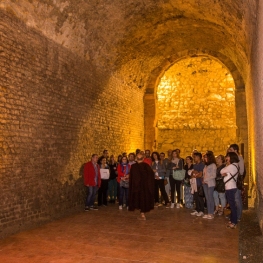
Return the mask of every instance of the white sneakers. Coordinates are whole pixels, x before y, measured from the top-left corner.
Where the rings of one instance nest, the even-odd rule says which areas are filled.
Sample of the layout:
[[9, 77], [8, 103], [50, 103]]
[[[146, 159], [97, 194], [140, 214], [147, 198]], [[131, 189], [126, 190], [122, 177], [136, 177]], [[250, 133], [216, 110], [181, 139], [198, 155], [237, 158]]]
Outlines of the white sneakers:
[[180, 203], [177, 203], [176, 206], [176, 208], [180, 208]]
[[203, 212], [199, 212], [199, 214], [198, 212], [196, 216], [200, 217], [205, 215], [204, 214]]
[[171, 203], [171, 204], [170, 208], [174, 208], [174, 203]]
[[191, 214], [191, 215], [196, 216], [197, 216], [198, 212], [197, 211], [193, 211]]
[[123, 208], [120, 204], [119, 209], [120, 210], [124, 209]]

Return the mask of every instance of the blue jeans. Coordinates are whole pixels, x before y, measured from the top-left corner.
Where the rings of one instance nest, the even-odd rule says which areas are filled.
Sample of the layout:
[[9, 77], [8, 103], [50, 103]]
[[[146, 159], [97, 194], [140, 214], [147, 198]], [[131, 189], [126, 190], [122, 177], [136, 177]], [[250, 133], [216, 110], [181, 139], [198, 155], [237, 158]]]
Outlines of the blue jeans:
[[231, 212], [230, 219], [231, 223], [236, 224], [237, 224], [237, 209], [235, 200], [235, 196], [237, 191], [237, 188], [233, 188], [235, 189], [226, 190], [226, 194], [227, 200], [230, 206]]
[[191, 209], [193, 208], [193, 195], [191, 193], [191, 187], [185, 186], [184, 187], [184, 195], [185, 207]]
[[128, 203], [128, 190], [130, 189], [126, 188], [120, 186], [120, 191], [119, 202], [119, 206], [122, 206], [123, 204], [123, 199], [125, 194], [126, 203], [126, 206], [130, 205]]
[[207, 184], [203, 184], [203, 187], [204, 191], [207, 204], [208, 215], [209, 214], [213, 214], [214, 212], [214, 197], [213, 199], [214, 186], [209, 188]]
[[219, 200], [220, 198], [220, 203], [223, 209], [226, 205], [226, 198], [225, 193], [220, 193], [216, 191], [215, 190], [213, 194], [215, 206], [219, 206]]
[[235, 194], [235, 201], [237, 209], [237, 217], [240, 221], [242, 214], [243, 206], [242, 201], [241, 190], [237, 189], [236, 193]]
[[98, 186], [87, 186], [87, 188], [88, 192], [85, 206], [88, 207], [94, 206], [94, 202], [95, 202], [96, 195], [98, 188]]
[[111, 179], [110, 181], [109, 179], [108, 190], [108, 195], [110, 196], [110, 200], [114, 200], [115, 202], [117, 195], [117, 180], [115, 179]]

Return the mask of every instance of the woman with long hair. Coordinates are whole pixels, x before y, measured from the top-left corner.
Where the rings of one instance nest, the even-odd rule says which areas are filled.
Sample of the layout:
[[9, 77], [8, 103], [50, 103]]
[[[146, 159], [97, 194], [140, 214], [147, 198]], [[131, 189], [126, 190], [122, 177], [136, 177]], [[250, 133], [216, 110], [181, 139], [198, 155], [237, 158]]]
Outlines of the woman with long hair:
[[169, 178], [171, 189], [171, 204], [170, 208], [174, 208], [175, 198], [175, 189], [177, 194], [176, 196], [177, 200], [176, 208], [180, 208], [181, 190], [181, 185], [183, 180], [175, 180], [173, 177], [173, 172], [176, 170], [182, 170], [184, 165], [184, 160], [180, 158], [180, 156], [178, 150], [173, 150], [172, 153], [172, 157], [171, 161], [168, 165]]
[[204, 156], [205, 166], [203, 172], [203, 187], [207, 204], [207, 208], [208, 214], [203, 216], [203, 218], [209, 219], [213, 219], [214, 217], [214, 201], [213, 194], [215, 186], [216, 171], [217, 167], [216, 166], [216, 162], [214, 154], [211, 152], [207, 152]]
[[110, 174], [109, 183], [108, 185], [109, 189], [108, 194], [110, 197], [110, 203], [115, 203], [117, 196], [117, 168], [118, 164], [115, 160], [114, 155], [111, 155], [110, 158], [109, 162]]
[[185, 160], [186, 160], [186, 163], [184, 167], [185, 172], [184, 187], [184, 193], [185, 207], [189, 209], [192, 209], [193, 207], [193, 195], [191, 192], [191, 186], [190, 182], [191, 174], [189, 176], [188, 171], [189, 173], [192, 169], [193, 171], [193, 159], [191, 156], [187, 156]]
[[158, 152], [153, 152], [151, 156], [152, 161], [151, 168], [153, 169], [155, 176], [155, 207], [157, 207], [160, 205], [159, 200], [159, 190], [161, 191], [161, 195], [162, 197], [165, 202], [166, 207], [168, 208], [170, 207], [169, 202], [169, 200], [167, 194], [165, 190], [164, 180], [166, 173], [165, 165], [163, 161], [160, 158], [160, 156]]

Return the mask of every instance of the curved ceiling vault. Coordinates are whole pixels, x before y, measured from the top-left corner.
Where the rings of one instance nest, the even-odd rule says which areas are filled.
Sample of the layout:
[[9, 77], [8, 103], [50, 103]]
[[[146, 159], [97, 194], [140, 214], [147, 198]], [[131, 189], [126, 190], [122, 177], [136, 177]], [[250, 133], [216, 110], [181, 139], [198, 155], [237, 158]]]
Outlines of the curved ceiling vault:
[[114, 0], [58, 0], [54, 1], [48, 0], [39, 1], [35, 0], [30, 1], [24, 0], [17, 1], [11, 0], [6, 0], [0, 7], [10, 10], [17, 16], [22, 19], [30, 26], [36, 28], [48, 37], [66, 47], [86, 59], [95, 66], [122, 74], [125, 82], [130, 83], [140, 88], [146, 88], [149, 75], [173, 56], [185, 50], [206, 50], [211, 53], [215, 53], [227, 58], [233, 63], [245, 80], [246, 80], [250, 49], [249, 24], [253, 18], [253, 13], [256, 6], [256, 0], [247, 1], [233, 0], [226, 1], [214, 0], [145, 0], [141, 1], [135, 0], [124, 1]]

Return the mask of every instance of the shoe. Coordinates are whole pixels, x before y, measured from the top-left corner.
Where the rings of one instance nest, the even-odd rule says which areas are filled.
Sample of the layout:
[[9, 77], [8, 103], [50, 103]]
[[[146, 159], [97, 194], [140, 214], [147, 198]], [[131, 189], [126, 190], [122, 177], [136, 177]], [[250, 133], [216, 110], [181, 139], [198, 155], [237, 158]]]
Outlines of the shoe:
[[214, 212], [214, 216], [215, 215], [219, 213], [219, 210], [215, 210]]
[[192, 211], [194, 212], [190, 213], [191, 215], [195, 216], [199, 213], [196, 211]]
[[107, 207], [108, 205], [103, 204], [105, 205], [102, 206]]
[[127, 206], [127, 210], [129, 210], [129, 206]]
[[170, 204], [168, 202], [166, 205], [167, 210], [169, 207], [170, 209]]
[[155, 205], [153, 206], [158, 207], [159, 205], [159, 203], [155, 203]]
[[209, 220], [214, 219], [214, 216], [213, 215], [209, 215], [208, 214], [207, 219], [211, 219]]
[[90, 211], [90, 208], [89, 207], [85, 207], [85, 211]]
[[180, 203], [177, 203], [176, 206], [176, 208], [180, 208]]
[[94, 206], [92, 206], [91, 205], [90, 210], [98, 210], [98, 207]]
[[140, 216], [136, 218], [139, 220], [145, 221], [146, 219], [145, 215], [144, 217]]
[[208, 217], [208, 215], [205, 215], [201, 218], [207, 219]]
[[120, 204], [119, 209], [120, 210], [124, 209], [123, 208]]
[[171, 203], [170, 208], [174, 208], [174, 203]]
[[227, 228], [231, 229], [235, 229], [236, 228], [236, 224], [230, 223], [232, 224], [228, 224], [227, 227]]
[[219, 211], [218, 214], [220, 216], [224, 215], [223, 214], [223, 211]]
[[126, 204], [123, 204], [123, 207], [126, 207]]
[[204, 213], [202, 212], [200, 212], [196, 215], [199, 217], [204, 216]]

